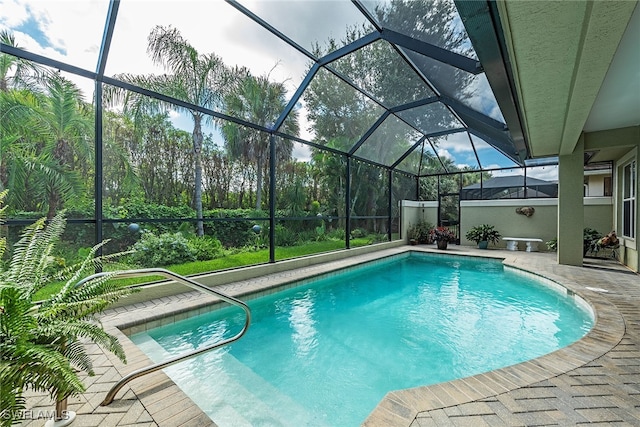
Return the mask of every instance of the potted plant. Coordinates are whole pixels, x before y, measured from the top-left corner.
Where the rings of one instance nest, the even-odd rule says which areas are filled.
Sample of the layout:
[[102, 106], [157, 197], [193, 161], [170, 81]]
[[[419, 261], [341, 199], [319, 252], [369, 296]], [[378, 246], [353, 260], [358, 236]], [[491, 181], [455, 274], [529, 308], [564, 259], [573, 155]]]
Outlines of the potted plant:
[[[110, 257], [94, 257], [100, 245], [96, 245], [79, 265], [58, 269], [52, 251], [64, 230], [66, 221], [60, 213], [46, 224], [44, 218], [26, 228], [20, 240], [13, 247], [13, 254], [7, 266], [0, 265], [0, 351], [2, 359], [0, 366], [0, 410], [3, 415], [2, 425], [9, 425], [19, 420], [20, 410], [24, 409], [23, 392], [27, 389], [49, 392], [56, 405], [55, 425], [66, 425], [74, 419], [75, 413], [66, 409], [67, 397], [82, 393], [85, 388], [78, 375], [79, 370], [93, 375], [92, 361], [84, 345], [84, 340], [89, 340], [112, 352], [124, 362], [125, 356], [122, 346], [115, 337], [107, 333], [94, 319], [94, 315], [102, 311], [121, 297], [132, 293], [131, 288], [123, 288], [109, 280], [109, 274], [76, 287], [79, 280], [91, 274]], [[59, 291], [42, 301], [34, 300], [35, 293], [53, 281], [60, 281], [64, 284]], [[3, 237], [0, 241], [0, 259], [4, 253], [7, 241]], [[0, 203], [5, 194], [0, 193]]]
[[430, 236], [430, 231], [433, 225], [425, 221], [420, 221], [414, 225], [410, 225], [407, 230], [407, 235], [410, 245], [431, 243]]
[[412, 225], [410, 223], [407, 229], [407, 235], [408, 241], [410, 245], [416, 245], [418, 242], [418, 230], [416, 225]]
[[595, 248], [596, 242], [603, 237], [601, 233], [594, 229], [586, 226], [583, 230], [583, 256], [586, 256], [587, 252], [591, 251]]
[[438, 249], [446, 249], [449, 242], [453, 242], [456, 241], [456, 236], [446, 227], [435, 227], [430, 230], [430, 239], [437, 244]]
[[473, 241], [477, 244], [479, 249], [487, 249], [489, 241], [490, 243], [497, 244], [501, 236], [499, 232], [495, 228], [493, 225], [485, 224], [472, 227], [465, 235], [468, 240]]

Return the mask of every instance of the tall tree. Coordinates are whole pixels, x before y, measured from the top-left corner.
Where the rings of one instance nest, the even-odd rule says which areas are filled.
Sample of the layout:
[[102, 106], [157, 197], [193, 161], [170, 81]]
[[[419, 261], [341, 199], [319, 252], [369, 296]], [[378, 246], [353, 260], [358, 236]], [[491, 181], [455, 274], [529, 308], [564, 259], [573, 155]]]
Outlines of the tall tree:
[[[261, 126], [269, 128], [276, 122], [286, 105], [286, 90], [283, 83], [271, 82], [268, 75], [257, 77], [247, 74], [226, 98], [226, 112], [230, 115]], [[246, 128], [231, 122], [225, 122], [222, 127], [229, 154], [235, 158], [240, 158], [256, 164], [257, 174], [256, 193], [256, 209], [261, 210], [263, 185], [269, 150], [269, 134]], [[293, 110], [285, 121], [280, 131], [294, 136], [298, 135], [299, 127], [297, 117], [297, 111]], [[276, 156], [281, 159], [290, 159], [293, 145], [290, 140], [279, 138], [277, 142]]]
[[[0, 52], [0, 92], [6, 92], [10, 89], [29, 89], [33, 90], [37, 85], [37, 83], [43, 80], [48, 74], [44, 68], [30, 61]], [[13, 33], [3, 29], [0, 33], [0, 42], [6, 45], [14, 47], [19, 47], [16, 43]]]
[[[68, 177], [71, 184], [73, 179], [87, 178], [86, 173], [83, 177], [88, 161], [93, 158], [93, 142], [92, 135], [94, 123], [90, 107], [85, 104], [81, 90], [70, 81], [60, 76], [55, 76], [48, 80], [47, 89], [47, 96], [36, 119], [44, 131], [44, 156], [50, 153], [56, 169]], [[75, 184], [81, 186], [72, 194], [65, 194], [59, 189], [57, 179], [46, 183], [48, 196], [48, 209], [47, 218], [51, 219], [62, 206], [63, 200], [71, 197], [84, 196], [82, 182]]]
[[0, 92], [0, 105], [3, 119], [0, 128], [0, 140], [3, 146], [3, 158], [8, 158], [8, 164], [1, 168], [4, 172], [0, 174], [4, 186], [13, 190], [10, 202], [17, 202], [16, 208], [38, 209], [47, 208], [47, 218], [52, 218], [65, 203], [86, 197], [86, 188], [83, 183], [88, 181], [93, 150], [92, 139], [93, 121], [90, 109], [83, 99], [80, 89], [71, 82], [60, 75], [54, 74], [49, 77], [40, 93], [27, 90], [13, 90], [6, 92]]
[[[216, 110], [222, 107], [225, 91], [234, 77], [221, 58], [213, 53], [201, 54], [188, 41], [183, 38], [178, 29], [170, 27], [156, 26], [149, 35], [147, 51], [154, 63], [163, 67], [166, 73], [162, 75], [140, 75], [122, 74], [115, 76], [115, 78], [209, 109]], [[114, 104], [122, 102], [126, 113], [129, 113], [138, 120], [145, 114], [173, 109], [190, 115], [193, 121], [192, 142], [194, 161], [194, 206], [197, 218], [197, 232], [199, 236], [204, 235], [202, 199], [202, 150], [204, 138], [202, 128], [204, 124], [213, 124], [212, 118], [199, 111], [176, 105], [170, 105], [136, 93], [113, 87], [107, 87], [104, 92], [109, 103]]]
[[121, 113], [107, 111], [104, 115], [103, 130], [103, 197], [106, 205], [117, 205], [138, 195], [140, 191], [140, 181], [136, 172], [136, 168], [132, 161], [132, 153], [131, 146], [135, 140], [134, 124]]

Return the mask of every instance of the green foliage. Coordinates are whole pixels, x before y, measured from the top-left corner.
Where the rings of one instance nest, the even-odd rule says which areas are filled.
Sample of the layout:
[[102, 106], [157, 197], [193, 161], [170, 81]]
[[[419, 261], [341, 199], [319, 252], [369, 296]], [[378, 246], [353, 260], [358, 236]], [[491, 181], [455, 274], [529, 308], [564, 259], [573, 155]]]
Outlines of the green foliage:
[[356, 228], [351, 231], [351, 238], [362, 238], [366, 236], [367, 234], [366, 230], [360, 228]]
[[130, 261], [142, 267], [157, 267], [197, 260], [196, 259], [187, 239], [180, 233], [163, 233], [157, 236], [151, 232], [143, 232], [140, 238], [132, 247], [133, 251], [130, 257]]
[[[205, 232], [218, 238], [224, 247], [242, 247], [254, 243], [256, 234], [252, 231], [252, 227], [256, 224], [256, 220], [248, 218], [267, 218], [267, 213], [263, 211], [258, 211], [250, 209], [217, 209], [204, 212], [207, 218], [214, 218], [225, 219], [221, 221], [211, 221], [205, 223]], [[264, 229], [261, 234], [269, 234]]]
[[389, 241], [388, 236], [387, 234], [380, 233], [376, 233], [374, 234], [369, 236], [369, 243], [371, 244], [387, 242]]
[[200, 237], [195, 237], [188, 239], [188, 246], [196, 260], [201, 261], [217, 258], [223, 255], [224, 251], [221, 243], [218, 239], [208, 236], [204, 236]]
[[[22, 239], [15, 244], [9, 267], [0, 269], [0, 408], [3, 426], [11, 425], [24, 407], [24, 389], [48, 392], [52, 399], [58, 400], [81, 393], [85, 389], [78, 375], [78, 370], [94, 375], [91, 359], [83, 344], [85, 340], [93, 341], [125, 361], [125, 354], [117, 339], [104, 331], [94, 320], [95, 316], [120, 298], [132, 292], [130, 288], [121, 288], [109, 281], [110, 275], [99, 277], [77, 286], [78, 281], [91, 274], [110, 258], [95, 258], [99, 245], [95, 246], [81, 263], [61, 269], [57, 268], [55, 259], [52, 255], [67, 223], [61, 212], [45, 226], [44, 217], [25, 229]], [[63, 283], [59, 290], [38, 304], [34, 298], [37, 293], [53, 281], [59, 281]], [[6, 243], [2, 238], [0, 245], [0, 257], [4, 254]]]
[[597, 241], [604, 236], [595, 229], [588, 227], [583, 228], [583, 257], [590, 250], [594, 249], [596, 247]]
[[300, 239], [299, 235], [293, 230], [280, 224], [276, 224], [275, 231], [275, 240], [277, 246], [285, 246], [285, 247], [297, 245]]
[[345, 239], [345, 230], [342, 228], [335, 228], [337, 229], [333, 229], [328, 232], [327, 231], [327, 236], [329, 239], [336, 240], [340, 240], [344, 241]]
[[602, 234], [593, 228], [585, 227], [583, 230], [583, 240], [587, 242], [591, 242], [591, 241], [600, 239], [602, 236]]
[[321, 224], [317, 227], [315, 228], [316, 236], [316, 240], [319, 241], [326, 240], [327, 238], [325, 222], [321, 220]]
[[[597, 243], [603, 236], [601, 233], [594, 229], [586, 226], [583, 230], [583, 257], [590, 250], [597, 249]], [[557, 237], [545, 243], [550, 251], [557, 251], [557, 243], [558, 245]]]
[[431, 243], [431, 230], [433, 229], [434, 225], [426, 221], [421, 221], [420, 221], [414, 225], [410, 224], [407, 230], [407, 236], [410, 241], [412, 239], [421, 244]]
[[485, 224], [480, 224], [482, 225], [475, 226], [468, 230], [465, 236], [468, 240], [473, 241], [477, 243], [484, 241], [490, 242], [496, 244], [498, 243], [501, 236], [499, 232], [495, 228], [493, 225]]

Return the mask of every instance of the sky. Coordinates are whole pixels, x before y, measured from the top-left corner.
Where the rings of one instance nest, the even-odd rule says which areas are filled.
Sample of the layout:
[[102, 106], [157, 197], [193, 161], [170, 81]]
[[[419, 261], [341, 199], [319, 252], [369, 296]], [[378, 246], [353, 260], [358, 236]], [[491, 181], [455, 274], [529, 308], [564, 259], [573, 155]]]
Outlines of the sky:
[[[254, 75], [268, 75], [272, 81], [284, 82], [290, 97], [302, 81], [310, 64], [309, 58], [264, 29], [223, 0], [121, 0], [105, 73], [108, 77], [119, 73], [142, 74], [161, 74], [163, 70], [153, 64], [146, 52], [147, 36], [155, 25], [172, 26], [180, 30], [183, 37], [201, 53], [215, 52], [229, 66], [241, 66], [249, 68]], [[108, 7], [108, 0], [0, 0], [0, 29], [10, 29], [14, 34], [19, 47], [92, 71], [96, 68]], [[310, 52], [314, 42], [322, 42], [331, 37], [340, 39], [348, 25], [361, 25], [367, 21], [349, 0], [282, 1], [278, 0], [240, 0], [241, 4]], [[461, 165], [477, 165], [468, 136], [456, 134], [446, 139], [439, 145], [438, 154], [452, 159]], [[481, 140], [476, 146], [483, 167], [507, 167], [514, 164]], [[494, 117], [499, 116], [487, 103], [486, 93], [489, 89], [485, 79], [480, 79], [475, 89], [479, 95], [472, 101]], [[313, 137], [303, 104], [300, 103], [301, 137], [310, 141]], [[174, 112], [170, 117], [175, 126], [188, 131], [192, 130], [191, 118]], [[86, 99], [91, 99], [94, 87], [93, 81], [68, 75], [84, 91]], [[300, 160], [308, 160], [310, 155], [308, 147], [297, 144], [293, 155]], [[214, 134], [214, 139], [222, 144], [222, 139], [214, 128], [204, 131]], [[377, 2], [367, 1], [368, 8]]]

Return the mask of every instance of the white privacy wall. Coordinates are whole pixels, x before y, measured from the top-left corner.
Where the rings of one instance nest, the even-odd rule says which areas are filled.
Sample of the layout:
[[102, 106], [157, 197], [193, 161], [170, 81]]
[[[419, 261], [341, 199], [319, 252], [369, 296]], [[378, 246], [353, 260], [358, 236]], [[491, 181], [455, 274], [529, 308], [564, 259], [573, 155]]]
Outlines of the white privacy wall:
[[[461, 201], [460, 216], [460, 231], [461, 245], [475, 245], [475, 243], [465, 239], [465, 234], [471, 227], [482, 224], [493, 224], [503, 237], [522, 237], [539, 238], [546, 242], [557, 237], [557, 199], [553, 198], [535, 199], [483, 200]], [[584, 199], [584, 226], [593, 228], [603, 234], [607, 234], [613, 227], [613, 203], [611, 197], [589, 197]], [[420, 202], [410, 201], [401, 201], [401, 223], [402, 237], [406, 240], [406, 227], [422, 219], [433, 224], [437, 224], [437, 201]], [[518, 207], [532, 207], [536, 210], [533, 215], [529, 217], [515, 212]], [[547, 249], [544, 243], [538, 247], [542, 251]], [[500, 242], [496, 247], [506, 247], [505, 242]]]

